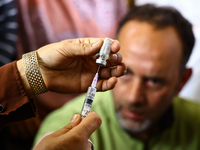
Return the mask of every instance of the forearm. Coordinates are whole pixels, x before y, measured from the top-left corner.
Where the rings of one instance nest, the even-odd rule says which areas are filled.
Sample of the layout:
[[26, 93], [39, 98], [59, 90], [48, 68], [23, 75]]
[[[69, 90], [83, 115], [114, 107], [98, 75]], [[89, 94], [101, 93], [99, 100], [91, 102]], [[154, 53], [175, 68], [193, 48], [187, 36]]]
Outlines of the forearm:
[[0, 112], [0, 128], [1, 128], [10, 122], [24, 120], [22, 119], [27, 119], [36, 115], [36, 110], [35, 106], [34, 101], [29, 99], [23, 87], [17, 67], [17, 61], [10, 63], [1, 67], [0, 68], [0, 83], [1, 87], [0, 94], [0, 104], [3, 108], [2, 112]]

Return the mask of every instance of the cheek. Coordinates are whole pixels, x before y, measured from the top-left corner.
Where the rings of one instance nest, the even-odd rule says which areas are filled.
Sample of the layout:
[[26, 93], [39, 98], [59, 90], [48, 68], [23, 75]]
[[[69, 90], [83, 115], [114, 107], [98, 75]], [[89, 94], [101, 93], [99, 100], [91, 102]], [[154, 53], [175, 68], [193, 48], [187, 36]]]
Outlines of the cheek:
[[151, 93], [149, 92], [147, 97], [148, 101], [148, 105], [150, 112], [149, 112], [151, 116], [155, 119], [157, 118], [165, 112], [170, 105], [172, 101], [172, 99], [174, 95], [172, 91], [170, 90], [172, 89], [164, 88], [162, 90], [155, 92], [151, 92]]
[[115, 98], [122, 97], [124, 94], [125, 96], [126, 90], [127, 92], [128, 85], [127, 84], [123, 84], [123, 82], [119, 79], [118, 78], [118, 82], [115, 86], [113, 90], [113, 91]]
[[125, 86], [122, 84], [119, 83], [121, 82], [118, 82], [115, 87], [112, 91], [114, 99], [115, 105], [115, 107], [120, 107], [118, 106], [122, 105], [123, 101], [124, 103], [126, 98], [127, 93], [126, 95], [127, 90], [127, 86]]

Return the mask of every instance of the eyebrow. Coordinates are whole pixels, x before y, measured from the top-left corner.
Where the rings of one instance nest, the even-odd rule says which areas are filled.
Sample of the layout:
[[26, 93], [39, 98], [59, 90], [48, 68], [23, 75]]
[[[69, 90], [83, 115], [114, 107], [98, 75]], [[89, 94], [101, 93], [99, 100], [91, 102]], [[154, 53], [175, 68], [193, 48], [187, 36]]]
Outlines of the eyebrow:
[[[142, 77], [145, 79], [152, 79], [156, 80], [154, 79], [161, 81], [161, 82], [165, 82], [165, 78], [153, 75], [152, 77], [151, 75], [147, 76], [146, 75]], [[134, 74], [134, 71], [130, 70], [130, 69], [128, 66], [127, 69], [126, 73], [129, 73]]]

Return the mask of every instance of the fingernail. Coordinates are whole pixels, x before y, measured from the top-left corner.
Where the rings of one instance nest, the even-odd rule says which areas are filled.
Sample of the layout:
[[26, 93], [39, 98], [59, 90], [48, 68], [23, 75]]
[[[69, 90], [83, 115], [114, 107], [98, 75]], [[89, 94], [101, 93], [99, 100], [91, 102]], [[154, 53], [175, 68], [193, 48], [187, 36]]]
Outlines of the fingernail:
[[92, 43], [93, 48], [94, 47], [98, 45], [100, 41], [101, 40], [98, 40]]
[[116, 61], [118, 57], [117, 54], [113, 54], [112, 56], [112, 60], [115, 61]]
[[74, 114], [70, 122], [75, 122], [78, 116], [77, 114]]

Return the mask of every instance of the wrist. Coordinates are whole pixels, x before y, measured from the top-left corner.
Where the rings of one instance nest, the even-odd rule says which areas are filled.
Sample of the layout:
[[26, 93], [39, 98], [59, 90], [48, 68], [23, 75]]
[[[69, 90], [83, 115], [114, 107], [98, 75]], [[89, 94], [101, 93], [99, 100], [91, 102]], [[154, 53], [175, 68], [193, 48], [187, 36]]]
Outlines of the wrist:
[[40, 68], [38, 64], [37, 53], [36, 51], [33, 51], [25, 54], [23, 54], [22, 58], [24, 71], [28, 82], [31, 88], [33, 93], [35, 94], [33, 95], [37, 95], [47, 92], [48, 90], [44, 82], [42, 75], [40, 71]]
[[24, 89], [28, 97], [30, 98], [34, 97], [34, 94], [30, 86], [26, 77], [26, 75], [23, 67], [23, 63], [22, 59], [21, 59], [17, 61], [17, 67], [20, 77], [21, 82]]

